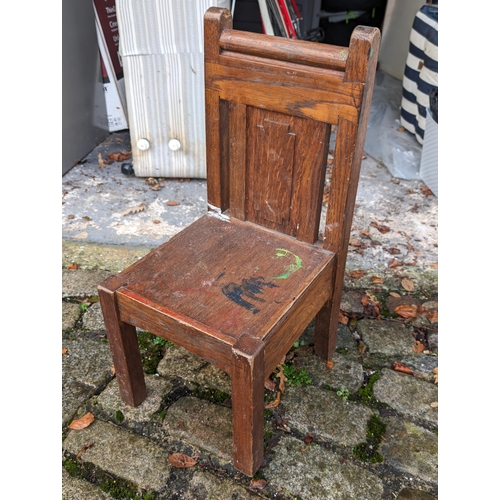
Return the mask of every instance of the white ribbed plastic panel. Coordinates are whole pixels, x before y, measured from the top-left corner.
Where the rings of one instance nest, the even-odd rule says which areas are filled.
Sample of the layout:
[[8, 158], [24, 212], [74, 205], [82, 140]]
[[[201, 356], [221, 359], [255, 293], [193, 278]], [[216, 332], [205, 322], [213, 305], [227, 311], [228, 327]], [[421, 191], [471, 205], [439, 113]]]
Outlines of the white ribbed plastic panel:
[[420, 167], [420, 179], [426, 184], [436, 197], [438, 197], [438, 125], [434, 119], [428, 106], [427, 110], [426, 127], [424, 137]]
[[210, 6], [229, 7], [230, 0], [116, 0], [120, 40], [120, 52], [123, 64], [134, 172], [140, 177], [206, 178], [204, 82], [203, 15]]

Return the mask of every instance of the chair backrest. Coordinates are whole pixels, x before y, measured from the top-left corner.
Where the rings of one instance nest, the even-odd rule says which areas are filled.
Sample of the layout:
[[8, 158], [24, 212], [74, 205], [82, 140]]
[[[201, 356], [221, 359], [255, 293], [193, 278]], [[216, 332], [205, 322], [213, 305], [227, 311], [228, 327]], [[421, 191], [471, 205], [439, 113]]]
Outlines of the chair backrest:
[[204, 19], [207, 159], [207, 184], [209, 209], [224, 212], [228, 210], [231, 217], [249, 221], [280, 231], [312, 244], [318, 240], [325, 176], [332, 126], [337, 126], [336, 143], [325, 231], [324, 248], [339, 252], [350, 231], [379, 46], [380, 34], [377, 28], [358, 27], [354, 30], [349, 47], [340, 47], [233, 30], [230, 11], [212, 6], [206, 13]]

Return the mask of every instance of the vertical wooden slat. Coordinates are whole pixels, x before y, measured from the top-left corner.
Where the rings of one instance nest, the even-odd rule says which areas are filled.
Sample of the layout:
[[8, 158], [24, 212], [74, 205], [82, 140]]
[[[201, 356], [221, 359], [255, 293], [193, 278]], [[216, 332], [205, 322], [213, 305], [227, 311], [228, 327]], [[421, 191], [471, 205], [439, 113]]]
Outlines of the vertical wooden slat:
[[231, 374], [232, 384], [232, 406], [234, 450], [234, 466], [248, 476], [253, 476], [262, 463], [263, 455], [264, 407], [264, 344], [261, 340], [244, 333], [236, 342], [233, 347], [233, 369]]
[[247, 136], [247, 106], [233, 101], [229, 103], [229, 158], [230, 170], [229, 174], [230, 182], [229, 196], [230, 200], [230, 215], [241, 220], [246, 220], [246, 150], [247, 144], [246, 140]]

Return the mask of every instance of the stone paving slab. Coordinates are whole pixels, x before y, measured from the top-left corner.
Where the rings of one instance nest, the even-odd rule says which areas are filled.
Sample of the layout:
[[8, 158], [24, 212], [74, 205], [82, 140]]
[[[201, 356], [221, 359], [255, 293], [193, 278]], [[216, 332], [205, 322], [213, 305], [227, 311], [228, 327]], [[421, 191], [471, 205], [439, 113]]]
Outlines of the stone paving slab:
[[151, 441], [114, 425], [96, 419], [90, 426], [82, 430], [75, 431], [71, 430], [63, 443], [64, 450], [76, 455], [90, 442], [94, 445], [79, 457], [84, 462], [89, 462], [121, 478], [128, 480], [142, 488], [149, 490], [160, 490], [166, 486], [172, 467], [168, 461], [168, 456], [163, 449]]
[[71, 297], [94, 296], [98, 295], [97, 287], [99, 284], [113, 273], [103, 270], [74, 270], [62, 269], [62, 298]]
[[168, 408], [163, 424], [164, 428], [175, 438], [183, 440], [196, 447], [201, 448], [219, 457], [227, 462], [231, 462], [233, 450], [232, 415], [231, 409], [192, 397], [185, 397], [180, 399]]
[[113, 497], [103, 491], [97, 486], [93, 485], [89, 482], [84, 480], [72, 477], [63, 469], [62, 474], [62, 500], [112, 500]]
[[312, 433], [320, 439], [334, 442], [339, 445], [354, 446], [366, 440], [366, 426], [369, 418], [373, 415], [373, 411], [365, 407], [348, 401], [344, 402], [335, 392], [312, 386], [307, 387], [293, 387], [287, 388], [283, 396], [278, 410], [288, 420], [287, 425], [295, 427], [304, 434]]
[[282, 438], [275, 450], [274, 458], [264, 472], [270, 486], [295, 498], [299, 497], [310, 500], [351, 500], [355, 499], [372, 500], [380, 500], [383, 489], [382, 481], [375, 475], [357, 466], [344, 462], [331, 452], [317, 445], [312, 444], [303, 452], [304, 442], [289, 436]]
[[375, 397], [380, 401], [387, 404], [404, 415], [411, 418], [420, 420], [437, 428], [438, 420], [438, 407], [431, 407], [431, 403], [438, 403], [438, 389], [436, 385], [416, 378], [410, 375], [398, 372], [388, 369], [382, 369], [380, 379], [375, 382], [373, 389]]
[[438, 477], [438, 436], [432, 432], [408, 422], [402, 421], [393, 417], [383, 419], [388, 427], [384, 435], [385, 439], [381, 446], [381, 452], [386, 463], [404, 472], [413, 476], [418, 477], [426, 481], [437, 483]]
[[409, 329], [404, 325], [398, 322], [385, 321], [386, 322], [363, 319], [358, 322], [357, 326], [357, 330], [371, 354], [380, 354], [388, 356], [401, 355], [405, 355], [414, 353], [413, 348], [415, 344], [415, 339]]
[[245, 488], [235, 484], [227, 479], [220, 479], [207, 472], [201, 471], [196, 471], [193, 476], [186, 489], [182, 494], [182, 500], [248, 500], [255, 499], [256, 495], [248, 492]]
[[79, 319], [81, 313], [81, 309], [79, 304], [64, 302], [62, 304], [62, 330], [65, 330], [74, 328], [77, 320]]

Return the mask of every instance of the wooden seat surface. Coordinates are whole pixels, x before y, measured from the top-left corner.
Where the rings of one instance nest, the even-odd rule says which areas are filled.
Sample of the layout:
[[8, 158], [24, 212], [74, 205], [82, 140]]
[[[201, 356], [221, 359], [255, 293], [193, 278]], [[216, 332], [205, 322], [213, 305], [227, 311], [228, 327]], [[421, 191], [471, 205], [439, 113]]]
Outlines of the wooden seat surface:
[[319, 280], [320, 295], [323, 302], [328, 298], [334, 254], [321, 248], [303, 243], [292, 237], [263, 228], [255, 224], [234, 219], [224, 220], [220, 217], [207, 214], [146, 256], [120, 275], [125, 284], [118, 291], [120, 301], [135, 301], [156, 310], [175, 317], [188, 324], [203, 325], [218, 339], [231, 345], [245, 332], [262, 339], [282, 317], [300, 300], [303, 293]]

